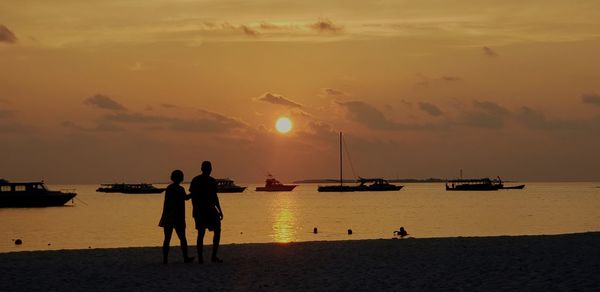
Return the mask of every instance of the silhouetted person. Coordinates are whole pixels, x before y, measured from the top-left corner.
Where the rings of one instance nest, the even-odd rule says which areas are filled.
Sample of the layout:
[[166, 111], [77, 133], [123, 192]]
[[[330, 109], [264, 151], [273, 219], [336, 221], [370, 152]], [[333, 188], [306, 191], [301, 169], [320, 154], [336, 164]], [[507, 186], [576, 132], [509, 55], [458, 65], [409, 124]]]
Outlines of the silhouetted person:
[[185, 233], [186, 224], [185, 219], [185, 200], [190, 199], [186, 194], [185, 190], [180, 184], [184, 178], [184, 173], [180, 170], [174, 170], [171, 174], [172, 183], [166, 189], [162, 215], [159, 224], [164, 230], [163, 255], [163, 263], [167, 264], [168, 262], [169, 246], [173, 231], [174, 228], [180, 240], [184, 261], [186, 263], [192, 262], [194, 258], [192, 257], [188, 257], [188, 250], [187, 241]]
[[397, 231], [395, 231], [393, 232], [402, 238], [407, 237], [405, 236], [409, 235], [405, 229], [403, 228], [405, 227], [399, 227], [401, 228]]
[[190, 195], [192, 199], [193, 209], [193, 215], [198, 233], [197, 241], [198, 259], [198, 263], [203, 263], [203, 239], [207, 229], [214, 232], [211, 261], [213, 262], [222, 263], [222, 261], [217, 255], [221, 233], [221, 221], [223, 218], [223, 214], [217, 194], [217, 181], [211, 176], [212, 168], [210, 161], [204, 161], [201, 166], [202, 174], [194, 178], [190, 185]]

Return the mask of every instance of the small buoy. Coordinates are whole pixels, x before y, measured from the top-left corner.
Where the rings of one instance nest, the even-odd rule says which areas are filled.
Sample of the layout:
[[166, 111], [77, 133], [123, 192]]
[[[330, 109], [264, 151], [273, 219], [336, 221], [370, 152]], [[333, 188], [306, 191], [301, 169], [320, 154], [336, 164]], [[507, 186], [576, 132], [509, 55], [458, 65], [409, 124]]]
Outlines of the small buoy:
[[15, 245], [21, 245], [22, 244], [22, 240], [20, 239], [16, 239], [15, 241]]
[[318, 231], [317, 227], [314, 227], [313, 229], [313, 233], [316, 234], [318, 233]]
[[240, 234], [243, 234], [243, 232], [240, 232]]
[[51, 246], [51, 243], [46, 244], [49, 246]]
[[352, 235], [353, 232], [352, 229], [348, 229], [347, 231], [348, 235]]
[[91, 249], [91, 246], [88, 246], [89, 249]]

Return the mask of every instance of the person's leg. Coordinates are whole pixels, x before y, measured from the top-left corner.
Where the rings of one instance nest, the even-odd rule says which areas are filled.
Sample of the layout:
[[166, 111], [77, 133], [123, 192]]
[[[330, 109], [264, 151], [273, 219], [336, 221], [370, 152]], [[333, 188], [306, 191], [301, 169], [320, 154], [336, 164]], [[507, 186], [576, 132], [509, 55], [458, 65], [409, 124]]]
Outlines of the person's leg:
[[201, 227], [200, 226], [198, 230], [197, 243], [197, 251], [198, 261], [199, 263], [203, 263], [203, 240], [205, 233], [205, 228]]
[[214, 229], [213, 245], [212, 250], [212, 254], [211, 261], [216, 262], [222, 262], [222, 260], [217, 257], [218, 250], [220, 241], [221, 234], [221, 230], [220, 226], [219, 226]]
[[175, 230], [180, 240], [182, 252], [184, 260], [185, 263], [193, 261], [193, 257], [188, 257], [188, 246], [185, 231], [185, 227], [176, 227]]
[[164, 239], [162, 251], [163, 251], [163, 263], [166, 264], [168, 263], [168, 258], [169, 248], [171, 237], [172, 237], [173, 227], [164, 227]]

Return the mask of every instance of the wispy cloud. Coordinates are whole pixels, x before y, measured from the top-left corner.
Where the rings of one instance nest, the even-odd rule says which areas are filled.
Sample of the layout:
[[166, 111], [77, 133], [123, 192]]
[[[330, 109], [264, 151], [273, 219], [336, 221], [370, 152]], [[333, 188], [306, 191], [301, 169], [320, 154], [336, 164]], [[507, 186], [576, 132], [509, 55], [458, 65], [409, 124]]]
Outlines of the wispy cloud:
[[436, 128], [432, 125], [428, 124], [409, 124], [401, 123], [391, 120], [385, 116], [383, 112], [368, 103], [360, 101], [339, 102], [339, 101], [336, 103], [345, 109], [351, 119], [367, 127], [367, 128], [383, 130], [423, 130]]
[[122, 105], [111, 98], [111, 97], [99, 94], [97, 94], [84, 100], [84, 104], [94, 107], [100, 108], [102, 109], [119, 111], [126, 110], [126, 108]]
[[593, 93], [589, 93], [591, 94], [585, 94], [581, 96], [582, 100], [583, 103], [588, 104], [599, 106], [600, 106], [600, 95]]
[[492, 58], [497, 57], [498, 55], [494, 50], [489, 47], [485, 46], [483, 47], [482, 48], [483, 52], [485, 56]]
[[15, 34], [8, 28], [4, 25], [0, 24], [0, 43], [2, 42], [10, 44], [15, 44], [18, 40]]
[[511, 113], [508, 109], [493, 102], [487, 101], [474, 101], [473, 106], [476, 110], [472, 110], [464, 111], [461, 115], [461, 122], [466, 125], [474, 127], [483, 128], [500, 128], [504, 126], [506, 118], [510, 116]]
[[435, 105], [430, 103], [424, 102], [419, 102], [419, 109], [422, 111], [427, 113], [432, 116], [437, 117], [442, 115], [444, 113]]
[[280, 105], [292, 108], [300, 108], [304, 107], [302, 105], [287, 98], [281, 95], [274, 94], [269, 92], [267, 92], [261, 97], [257, 99], [260, 101], [266, 102], [268, 103]]
[[343, 27], [335, 24], [330, 20], [326, 18], [322, 18], [317, 21], [317, 22], [307, 25], [310, 28], [316, 31], [320, 32], [333, 33], [337, 33], [342, 31]]

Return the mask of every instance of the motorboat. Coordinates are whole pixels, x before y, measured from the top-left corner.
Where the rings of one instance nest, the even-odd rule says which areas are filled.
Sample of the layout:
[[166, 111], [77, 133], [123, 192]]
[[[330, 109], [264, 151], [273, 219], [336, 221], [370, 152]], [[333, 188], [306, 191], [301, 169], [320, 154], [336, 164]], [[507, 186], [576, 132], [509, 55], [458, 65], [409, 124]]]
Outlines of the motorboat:
[[265, 186], [263, 187], [256, 187], [256, 191], [265, 192], [288, 192], [293, 190], [297, 185], [289, 185], [283, 184], [276, 179], [270, 174], [267, 177], [266, 181], [265, 179]]
[[41, 207], [62, 206], [75, 197], [76, 193], [72, 192], [52, 191], [47, 189], [43, 181], [37, 182], [9, 182], [5, 180], [0, 180], [0, 207]]
[[158, 194], [164, 192], [166, 188], [159, 188], [155, 187], [151, 184], [145, 183], [136, 184], [118, 183], [113, 184], [102, 184], [101, 187], [96, 190], [97, 192], [112, 193], [138, 194]]

